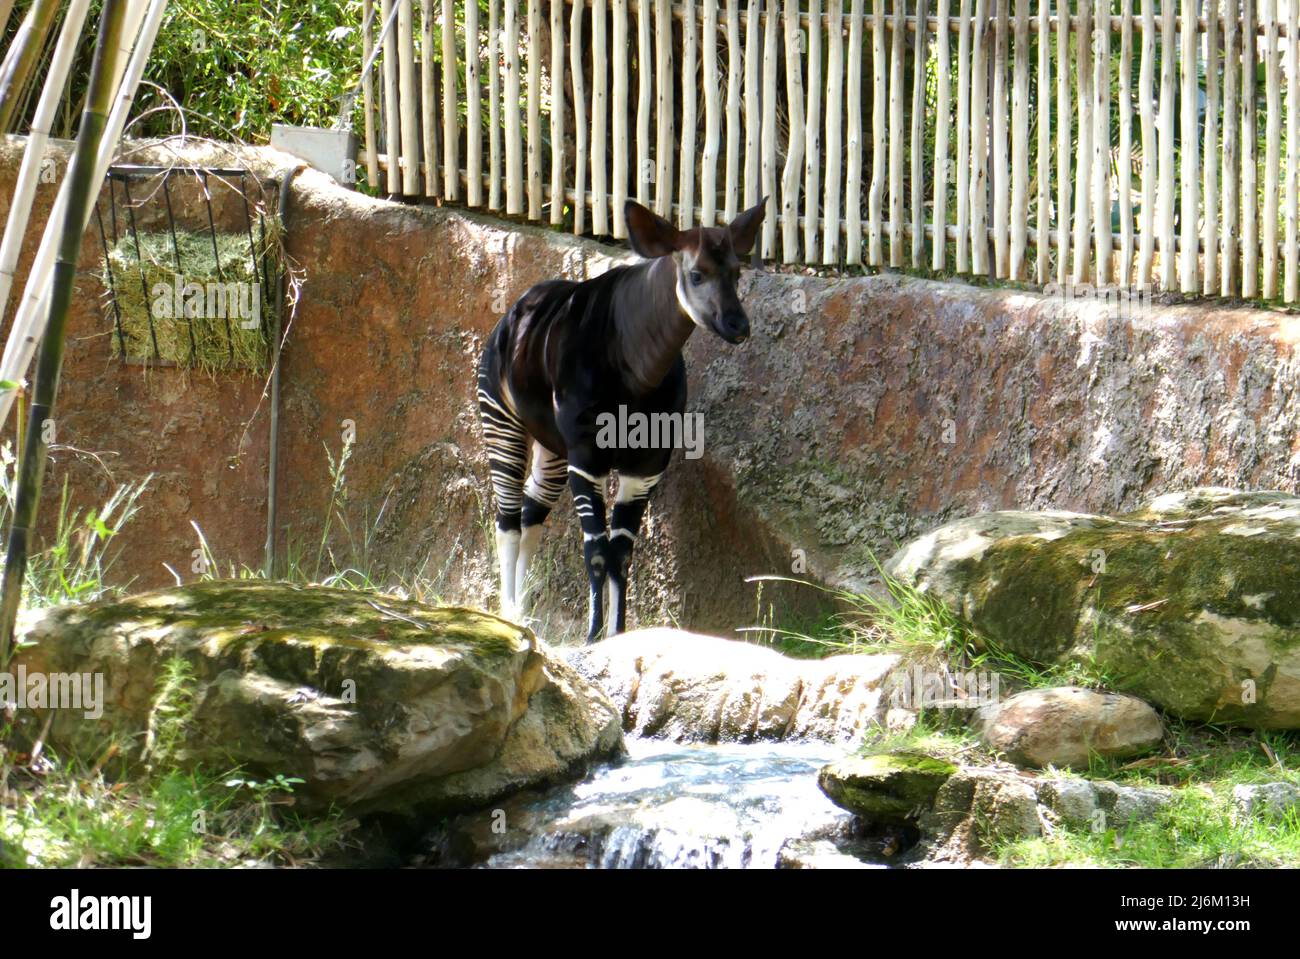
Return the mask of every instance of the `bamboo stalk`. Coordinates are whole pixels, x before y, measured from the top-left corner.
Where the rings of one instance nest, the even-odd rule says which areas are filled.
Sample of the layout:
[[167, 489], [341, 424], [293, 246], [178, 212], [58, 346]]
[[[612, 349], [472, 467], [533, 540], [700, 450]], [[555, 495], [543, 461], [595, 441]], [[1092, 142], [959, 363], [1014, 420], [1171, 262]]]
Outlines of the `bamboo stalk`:
[[[821, 98], [822, 42], [821, 0], [808, 0], [809, 8], [807, 110], [805, 116], [805, 133], [804, 196], [805, 200], [804, 249], [805, 262], [811, 264], [818, 260], [820, 181], [822, 164], [820, 131], [823, 123]], [[832, 27], [838, 29], [840, 21], [835, 21]]]
[[715, 226], [717, 219], [717, 167], [721, 136], [720, 99], [721, 83], [717, 60], [718, 0], [703, 0], [704, 14], [703, 36], [701, 48], [705, 102], [705, 139], [701, 164], [701, 194], [702, 212], [701, 223], [706, 226]]
[[1176, 258], [1174, 224], [1174, 173], [1175, 169], [1174, 126], [1175, 27], [1174, 0], [1162, 0], [1160, 29], [1161, 41], [1161, 81], [1159, 105], [1159, 158], [1157, 212], [1160, 232], [1160, 280], [1162, 290], [1170, 290], [1174, 287]]
[[1262, 295], [1266, 300], [1277, 297], [1278, 262], [1278, 230], [1281, 120], [1280, 69], [1276, 8], [1277, 0], [1263, 0], [1263, 17], [1265, 33], [1266, 132], [1265, 177], [1261, 238], [1263, 247], [1262, 261], [1263, 271]]
[[650, 202], [649, 189], [655, 178], [655, 168], [651, 156], [650, 122], [653, 70], [650, 38], [652, 10], [648, 0], [640, 0], [637, 10], [638, 40], [637, 67], [638, 76], [637, 139], [636, 199], [639, 204], [646, 205]]
[[[926, 191], [923, 179], [922, 163], [925, 144], [925, 84], [928, 59], [928, 30], [919, 30], [914, 55], [913, 90], [911, 134], [911, 212], [912, 216], [911, 261], [913, 268], [921, 269], [925, 236], [924, 223], [924, 199]], [[917, 22], [924, 25], [927, 21], [927, 0], [917, 0]], [[942, 236], [936, 232], [936, 240], [942, 242]]]
[[[398, 99], [398, 53], [396, 32], [390, 28], [383, 37], [384, 101], [384, 142], [387, 171], [387, 192], [392, 195], [400, 195], [403, 191], [400, 157], [401, 122]], [[381, 0], [381, 19], [388, 24], [394, 0]]]
[[1257, 108], [1256, 79], [1257, 45], [1255, 40], [1257, 24], [1255, 0], [1242, 0], [1243, 9], [1242, 28], [1242, 128], [1240, 140], [1242, 147], [1241, 165], [1242, 255], [1242, 269], [1241, 292], [1243, 297], [1251, 298], [1258, 295], [1259, 262], [1257, 169]]
[[903, 263], [903, 172], [904, 56], [904, 19], [906, 0], [893, 0], [893, 24], [890, 63], [889, 106], [889, 209], [890, 267], [901, 267]]
[[747, 23], [751, 27], [746, 31], [744, 98], [745, 126], [744, 205], [749, 208], [756, 204], [759, 198], [760, 182], [760, 162], [761, 144], [759, 99], [760, 79], [759, 47], [760, 31], [757, 27], [759, 19], [759, 0], [749, 0], [747, 12]]
[[109, 122], [109, 113], [115, 87], [116, 60], [127, 23], [125, 0], [104, 0], [92, 64], [89, 88], [76, 145], [67, 176], [70, 191], [59, 232], [58, 254], [52, 269], [49, 318], [42, 341], [25, 440], [21, 454], [0, 597], [0, 668], [7, 668], [14, 645], [14, 631], [21, 600], [31, 532], [34, 527], [47, 454], [46, 431], [54, 410], [63, 358], [67, 318], [70, 311], [83, 232], [101, 177], [96, 177], [98, 156]]
[[970, 102], [971, 106], [971, 171], [969, 184], [971, 225], [971, 272], [981, 276], [988, 272], [987, 205], [987, 172], [988, 154], [986, 113], [988, 104], [987, 78], [988, 74], [986, 50], [989, 24], [988, 0], [976, 0], [972, 46]]
[[1182, 0], [1182, 17], [1180, 69], [1182, 89], [1180, 130], [1183, 147], [1181, 151], [1181, 255], [1179, 272], [1182, 292], [1196, 292], [1199, 288], [1197, 271], [1198, 253], [1199, 181], [1199, 148], [1197, 50], [1197, 35], [1195, 27], [1197, 8], [1195, 0]]
[[1218, 14], [1216, 0], [1207, 0], [1209, 13], [1206, 40], [1207, 57], [1205, 71], [1204, 156], [1202, 164], [1204, 208], [1202, 240], [1204, 252], [1204, 292], [1210, 296], [1218, 290], [1218, 218], [1218, 153], [1219, 67]]
[[1037, 87], [1037, 150], [1036, 197], [1036, 233], [1035, 244], [1036, 256], [1035, 279], [1040, 284], [1046, 285], [1049, 281], [1050, 237], [1050, 172], [1051, 154], [1050, 121], [1051, 106], [1049, 9], [1047, 0], [1038, 0]]
[[776, 227], [778, 218], [776, 173], [777, 155], [777, 131], [776, 127], [778, 46], [777, 41], [777, 28], [779, 16], [779, 0], [768, 0], [765, 23], [764, 42], [762, 102], [762, 152], [761, 175], [763, 193], [767, 198], [767, 213], [762, 224], [762, 257], [766, 260], [775, 256]]
[[0, 134], [12, 131], [21, 118], [18, 112], [22, 92], [38, 69], [48, 36], [53, 27], [60, 4], [59, 0], [33, 0], [15, 35], [0, 67]]
[[1153, 103], [1155, 21], [1153, 0], [1142, 0], [1142, 38], [1138, 96], [1142, 144], [1141, 191], [1141, 220], [1136, 287], [1143, 292], [1151, 288], [1155, 241], [1155, 207], [1158, 148]]
[[679, 223], [682, 228], [694, 227], [694, 177], [696, 157], [695, 141], [697, 121], [697, 94], [696, 73], [697, 51], [697, 26], [695, 0], [684, 0], [685, 18], [683, 22], [683, 46], [681, 75], [682, 103], [682, 124], [680, 140], [679, 183]]
[[85, 21], [90, 0], [70, 0], [69, 5], [51, 61], [45, 86], [36, 108], [9, 207], [3, 241], [0, 245], [0, 317], [4, 314], [16, 273], [45, 155], [46, 146]]
[[[458, 93], [456, 45], [456, 29], [453, 0], [442, 0], [442, 45], [443, 67], [442, 75], [443, 121], [442, 143], [443, 149], [443, 194], [446, 199], [454, 202], [460, 200], [460, 179]], [[531, 0], [530, 7], [537, 1]]]
[[[551, 160], [550, 209], [550, 223], [555, 226], [563, 225], [566, 205], [565, 197], [564, 176], [566, 158], [565, 149], [564, 117], [566, 109], [564, 87], [565, 40], [563, 16], [565, 0], [551, 0], [550, 11], [551, 56], [550, 65], [550, 91], [551, 95], [550, 116]], [[468, 0], [470, 6], [475, 6], [475, 0]]]
[[935, 135], [934, 182], [932, 217], [934, 227], [931, 266], [934, 271], [942, 271], [946, 267], [948, 186], [950, 169], [949, 149], [951, 114], [951, 71], [950, 32], [946, 27], [950, 17], [951, 0], [938, 0], [938, 16], [940, 27], [936, 32], [937, 92]]
[[586, 200], [587, 126], [583, 65], [582, 53], [584, 48], [582, 27], [584, 8], [582, 4], [573, 3], [570, 26], [570, 71], [574, 101], [575, 134], [574, 211], [574, 235], [582, 235], [585, 228]]
[[1119, 212], [1121, 236], [1118, 283], [1121, 289], [1128, 290], [1131, 283], [1135, 241], [1132, 196], [1132, 88], [1133, 29], [1132, 0], [1122, 0], [1121, 48], [1119, 74], [1119, 142], [1118, 175]]
[[992, 129], [993, 165], [992, 173], [993, 191], [994, 270], [997, 277], [1006, 279], [1009, 275], [1009, 185], [1007, 91], [1007, 55], [1010, 7], [1012, 0], [996, 0], [992, 90]]
[[656, 145], [655, 212], [668, 219], [671, 215], [672, 195], [671, 168], [671, 144], [673, 115], [671, 61], [672, 29], [671, 13], [668, 0], [655, 0], [656, 16], [656, 109], [657, 131]]
[[971, 0], [961, 0], [959, 24], [958, 83], [957, 127], [958, 138], [956, 159], [957, 169], [955, 185], [957, 206], [956, 268], [959, 273], [968, 273], [970, 242], [969, 229], [970, 207], [970, 139], [972, 27], [971, 12]]
[[728, 51], [728, 70], [726, 112], [726, 133], [727, 137], [724, 212], [724, 220], [730, 224], [738, 212], [740, 182], [739, 177], [740, 143], [741, 71], [740, 20], [737, 0], [727, 0], [726, 13], [726, 31]]
[[[1237, 15], [1225, 16], [1224, 86], [1222, 171], [1223, 193], [1222, 215], [1223, 219], [1220, 282], [1221, 295], [1227, 296], [1239, 289], [1237, 260], [1239, 255], [1240, 175], [1240, 70], [1238, 64], [1240, 57], [1240, 34]], [[1237, 4], [1234, 0], [1230, 6], [1235, 15]]]
[[1110, 167], [1110, 43], [1109, 0], [1096, 0], [1096, 25], [1093, 62], [1094, 70], [1093, 85], [1094, 105], [1093, 109], [1092, 168], [1094, 239], [1094, 278], [1097, 286], [1105, 286], [1111, 283], [1111, 255], [1113, 242], [1111, 208]]
[[[368, 186], [373, 190], [378, 188], [378, 161], [375, 125], [375, 90], [372, 70], [367, 70], [363, 77], [363, 102], [365, 150]], [[363, 63], [370, 64], [374, 46], [374, 0], [363, 0]], [[3, 22], [8, 18], [0, 16], [0, 29], [3, 29]], [[11, 0], [0, 0], [0, 4], [13, 2]], [[0, 300], [0, 314], [3, 314], [3, 304]]]
[[794, 263], [799, 261], [798, 238], [799, 191], [804, 155], [804, 99], [802, 85], [801, 45], [798, 19], [799, 9], [797, 0], [784, 0], [784, 41], [787, 106], [789, 125], [786, 159], [781, 182], [781, 219], [782, 235], [781, 250], [784, 263]]
[[872, 174], [868, 204], [868, 263], [872, 266], [883, 266], [883, 206], [886, 172], [886, 127], [887, 107], [884, 10], [885, 0], [872, 0], [872, 43], [873, 91], [872, 126]]
[[1016, 280], [1024, 280], [1027, 254], [1029, 166], [1029, 10], [1030, 0], [1016, 0], [1014, 32], [1012, 145], [1011, 224], [1009, 278]]
[[592, 194], [592, 230], [598, 237], [609, 234], [607, 162], [608, 143], [607, 139], [608, 121], [608, 52], [606, 10], [606, 0], [592, 0], [592, 70], [593, 86], [592, 101], [590, 170]]
[[1057, 231], [1057, 284], [1064, 287], [1067, 281], [1070, 252], [1070, 214], [1071, 192], [1070, 161], [1070, 130], [1072, 113], [1070, 95], [1069, 42], [1070, 17], [1067, 0], [1057, 0]]
[[434, 14], [431, 0], [422, 0], [421, 15], [421, 55], [420, 59], [421, 109], [421, 128], [424, 162], [424, 191], [426, 196], [435, 197], [442, 195], [442, 184], [438, 175], [437, 126], [434, 121], [437, 108], [435, 99], [435, 69], [433, 57], [434, 43]]
[[[850, 0], [851, 6], [849, 32], [846, 104], [848, 115], [848, 124], [846, 154], [845, 209], [846, 230], [845, 260], [850, 266], [862, 263], [861, 194], [862, 156], [862, 105], [861, 101], [862, 79], [862, 39], [863, 23], [862, 0]], [[882, 0], [872, 0], [878, 4]]]
[[[31, 362], [50, 314], [51, 278], [58, 249], [58, 229], [70, 200], [72, 179], [65, 176], [47, 219], [46, 228], [28, 271], [27, 282], [16, 310], [0, 366], [0, 380], [18, 384]], [[152, 49], [167, 0], [128, 0], [117, 53], [112, 59], [113, 80], [118, 90], [96, 160], [95, 183], [102, 181], [114, 156], [148, 57]], [[0, 426], [5, 421], [14, 401], [16, 389], [0, 390]], [[90, 219], [88, 210], [81, 227], [83, 232]]]
[[413, 0], [398, 0], [398, 18], [397, 22], [400, 112], [400, 136], [402, 189], [403, 195], [414, 196], [420, 192], [419, 144], [420, 128], [417, 107], [414, 56]]
[[1092, 161], [1094, 122], [1094, 111], [1091, 57], [1086, 54], [1093, 31], [1092, 8], [1089, 0], [1079, 0], [1079, 20], [1077, 60], [1077, 96], [1078, 122], [1073, 249], [1073, 257], [1071, 279], [1076, 286], [1082, 284], [1088, 276], [1091, 224], [1092, 190]]
[[624, 208], [628, 193], [627, 166], [629, 155], [628, 116], [628, 0], [612, 0], [613, 48], [612, 130], [613, 150], [612, 163], [611, 206], [612, 236], [625, 239], [627, 232], [624, 216]]
[[[467, 155], [466, 168], [467, 204], [472, 207], [483, 206], [482, 161], [482, 128], [481, 105], [479, 6], [477, 0], [466, 0], [464, 12], [466, 113], [466, 137]], [[563, 98], [562, 86], [558, 93], [561, 103]]]
[[541, 31], [540, 9], [542, 0], [527, 0], [527, 130], [526, 153], [528, 219], [536, 221], [541, 219], [543, 200], [542, 194], [541, 151], [541, 80], [542, 72], [540, 35]]
[[1300, 294], [1300, 283], [1297, 271], [1300, 266], [1300, 250], [1297, 233], [1298, 191], [1300, 176], [1300, 56], [1295, 38], [1300, 34], [1300, 19], [1297, 12], [1300, 8], [1294, 0], [1290, 0], [1287, 7], [1287, 136], [1286, 202], [1285, 211], [1284, 300], [1289, 303], [1295, 302]]
[[523, 148], [520, 112], [520, 99], [521, 83], [519, 53], [520, 31], [518, 15], [518, 0], [504, 0], [504, 41], [505, 75], [504, 92], [504, 129], [506, 165], [506, 211], [508, 215], [518, 215], [523, 212], [524, 189]]
[[502, 162], [501, 139], [502, 135], [501, 100], [501, 46], [500, 0], [488, 0], [489, 18], [487, 51], [488, 75], [489, 129], [489, 189], [488, 208], [494, 211], [500, 210], [502, 201]]

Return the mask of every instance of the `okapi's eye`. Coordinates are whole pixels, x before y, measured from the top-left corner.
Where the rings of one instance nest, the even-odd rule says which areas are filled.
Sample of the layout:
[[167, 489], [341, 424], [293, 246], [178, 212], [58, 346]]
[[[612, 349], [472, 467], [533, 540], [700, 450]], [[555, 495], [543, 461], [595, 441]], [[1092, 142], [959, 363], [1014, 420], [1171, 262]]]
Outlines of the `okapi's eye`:
[[689, 272], [689, 279], [692, 284], [697, 285], [703, 282], [703, 277], [701, 273], [695, 269]]

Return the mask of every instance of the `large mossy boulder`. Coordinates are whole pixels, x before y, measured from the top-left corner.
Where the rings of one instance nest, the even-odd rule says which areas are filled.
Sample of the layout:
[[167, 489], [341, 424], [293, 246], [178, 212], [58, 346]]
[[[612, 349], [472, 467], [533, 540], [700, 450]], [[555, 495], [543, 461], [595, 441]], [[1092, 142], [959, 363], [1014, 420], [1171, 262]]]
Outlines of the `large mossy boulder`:
[[1103, 675], [1111, 686], [1131, 692], [1185, 719], [1234, 723], [1257, 728], [1300, 728], [1300, 498], [1278, 492], [1239, 493], [1217, 487], [1158, 497], [1135, 512], [1110, 517], [1061, 512], [991, 512], [952, 522], [904, 546], [885, 566], [888, 573], [941, 598], [983, 637], [1002, 649], [1039, 665], [1076, 664]]
[[[524, 787], [576, 775], [587, 762], [622, 750], [619, 715], [608, 699], [523, 628], [489, 614], [464, 608], [432, 607], [379, 594], [241, 580], [203, 583], [104, 602], [50, 609], [28, 623], [12, 671], [98, 674], [103, 677], [103, 716], [89, 719], [85, 710], [55, 709], [47, 739], [53, 748], [95, 758], [115, 741], [129, 759], [145, 758], [167, 710], [158, 710], [160, 679], [176, 673], [170, 663], [181, 660], [191, 675], [189, 717], [179, 734], [175, 759], [221, 771], [237, 765], [255, 773], [301, 778], [296, 795], [309, 804], [337, 803], [355, 811], [448, 812], [482, 805]], [[37, 709], [24, 714], [35, 729], [47, 718]]]

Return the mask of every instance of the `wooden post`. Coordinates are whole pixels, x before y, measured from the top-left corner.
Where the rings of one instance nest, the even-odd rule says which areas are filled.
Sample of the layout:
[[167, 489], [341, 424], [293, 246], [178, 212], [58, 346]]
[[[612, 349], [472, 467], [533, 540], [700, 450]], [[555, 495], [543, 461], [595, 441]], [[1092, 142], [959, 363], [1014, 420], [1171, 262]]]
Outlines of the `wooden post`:
[[1297, 272], [1300, 267], [1300, 248], [1297, 233], [1298, 191], [1300, 178], [1300, 55], [1297, 44], [1300, 40], [1300, 18], [1297, 13], [1300, 7], [1295, 0], [1289, 0], [1287, 14], [1287, 146], [1284, 277], [1284, 301], [1294, 303], [1300, 295], [1300, 277]]
[[650, 187], [655, 179], [655, 169], [651, 154], [650, 121], [652, 97], [652, 80], [655, 73], [650, 39], [651, 33], [652, 3], [648, 0], [639, 0], [637, 8], [638, 40], [637, 70], [638, 74], [637, 143], [637, 168], [635, 172], [636, 196], [637, 202], [644, 206], [650, 204]]
[[969, 271], [970, 232], [969, 228], [970, 206], [970, 140], [972, 28], [971, 11], [971, 0], [961, 0], [959, 22], [958, 80], [956, 178], [955, 185], [957, 206], [956, 239], [956, 270], [961, 274]]
[[1236, 0], [1232, 0], [1225, 20], [1225, 31], [1222, 178], [1223, 186], [1222, 214], [1223, 218], [1220, 288], [1222, 296], [1228, 296], [1240, 289], [1238, 268], [1240, 207], [1240, 80], [1241, 76], [1239, 67], [1241, 36]]
[[951, 87], [950, 18], [951, 0], [938, 0], [938, 26], [936, 37], [937, 80], [938, 84], [936, 112], [933, 209], [932, 216], [934, 228], [931, 264], [932, 269], [937, 272], [944, 270], [946, 265], [948, 183], [950, 171], [949, 147], [951, 116]]
[[[480, 69], [479, 10], [477, 0], [465, 0], [465, 74], [466, 82], [467, 204], [472, 207], [483, 206], [481, 92]], [[562, 103], [563, 93], [561, 88], [560, 97]]]
[[1257, 32], [1256, 0], [1242, 0], [1243, 9], [1242, 26], [1242, 86], [1241, 177], [1242, 228], [1241, 236], [1242, 256], [1242, 273], [1241, 292], [1243, 297], [1250, 298], [1258, 296], [1259, 258], [1257, 166], [1257, 97], [1256, 92]]
[[572, 5], [570, 28], [570, 72], [574, 101], [575, 133], [574, 214], [574, 234], [579, 235], [584, 234], [587, 205], [586, 189], [587, 141], [587, 124], [583, 62], [584, 47], [582, 25], [585, 6], [575, 1]]
[[820, 179], [822, 164], [820, 134], [823, 122], [821, 97], [822, 89], [822, 27], [821, 0], [808, 0], [809, 5], [807, 110], [805, 114], [804, 215], [804, 261], [809, 264], [817, 263], [819, 229]]
[[789, 132], [785, 164], [781, 180], [782, 256], [784, 263], [794, 263], [799, 261], [798, 237], [799, 193], [805, 146], [804, 101], [802, 82], [801, 47], [798, 0], [784, 0], [784, 38], [787, 110]]
[[679, 183], [679, 227], [691, 229], [695, 224], [694, 179], [696, 160], [696, 139], [698, 90], [696, 75], [698, 26], [695, 0], [683, 0], [684, 4], [682, 61], [681, 76], [682, 102], [682, 126], [680, 140]]
[[655, 212], [666, 218], [671, 218], [672, 194], [671, 167], [671, 149], [673, 106], [673, 81], [671, 72], [672, 22], [669, 0], [655, 0], [656, 22], [656, 68], [655, 72], [656, 90], [656, 149]]
[[972, 53], [970, 102], [971, 106], [971, 172], [969, 185], [971, 218], [971, 272], [980, 276], [988, 272], [987, 202], [987, 183], [988, 145], [987, 140], [988, 70], [986, 53], [989, 21], [988, 0], [976, 0]]
[[592, 28], [592, 74], [593, 82], [590, 155], [592, 231], [598, 236], [609, 235], [607, 163], [606, 156], [608, 149], [608, 47], [606, 13], [606, 0], [591, 0]]
[[1096, 0], [1095, 35], [1093, 62], [1094, 71], [1093, 86], [1094, 106], [1093, 111], [1092, 168], [1094, 238], [1095, 247], [1094, 280], [1098, 288], [1111, 284], [1111, 255], [1113, 244], [1111, 206], [1110, 163], [1110, 0]]
[[1208, 296], [1216, 293], [1219, 285], [1218, 274], [1218, 200], [1218, 173], [1219, 47], [1219, 19], [1216, 0], [1207, 0], [1205, 91], [1203, 178], [1204, 214], [1203, 218], [1204, 280], [1203, 290]]
[[1158, 217], [1160, 233], [1160, 287], [1166, 291], [1174, 289], [1176, 254], [1174, 226], [1174, 174], [1175, 170], [1174, 125], [1175, 27], [1175, 0], [1162, 0], [1160, 32], [1161, 38], [1161, 82], [1159, 106], [1159, 140]]
[[739, 178], [741, 133], [740, 120], [741, 94], [741, 54], [738, 0], [727, 0], [726, 13], [726, 30], [728, 53], [726, 116], [726, 162], [724, 212], [724, 220], [729, 223], [738, 213], [740, 182]]
[[[1276, 12], [1277, 0], [1263, 0], [1263, 15], [1265, 34], [1265, 70], [1267, 118], [1266, 127], [1265, 181], [1263, 195], [1262, 238], [1263, 252], [1262, 258], [1263, 274], [1262, 297], [1273, 300], [1277, 295], [1278, 265], [1278, 233], [1281, 115], [1280, 87], [1281, 83], [1277, 17]], [[1192, 0], [1184, 0], [1187, 5]]]
[[1012, 120], [1012, 164], [1010, 226], [1011, 227], [1009, 277], [1017, 281], [1025, 279], [1029, 215], [1028, 208], [1029, 169], [1029, 0], [1016, 0], [1014, 35], [1013, 113]]
[[761, 150], [759, 94], [760, 84], [759, 43], [761, 35], [760, 12], [760, 0], [748, 0], [746, 30], [744, 96], [745, 134], [744, 183], [744, 207], [749, 208], [756, 204], [760, 196], [760, 156]]
[[[924, 203], [926, 191], [922, 169], [925, 144], [925, 89], [928, 58], [928, 33], [927, 20], [928, 0], [917, 0], [917, 33], [914, 57], [912, 113], [910, 150], [911, 154], [911, 168], [910, 172], [912, 235], [911, 240], [911, 264], [914, 269], [922, 268], [925, 234]], [[945, 22], [939, 25], [940, 32], [945, 32], [947, 27]]]
[[779, 0], [768, 0], [764, 36], [762, 103], [762, 157], [761, 170], [763, 194], [767, 197], [767, 213], [762, 226], [762, 255], [765, 259], [774, 257], [776, 252], [776, 230], [778, 218], [778, 204], [776, 175], [777, 153], [777, 76], [778, 56], [777, 31], [779, 16]]
[[718, 0], [703, 0], [703, 28], [701, 50], [705, 104], [705, 141], [703, 147], [701, 165], [701, 225], [712, 227], [717, 224], [717, 167], [721, 136], [720, 100], [721, 83], [717, 60], [718, 14]]
[[[372, 69], [367, 71], [363, 78], [363, 100], [365, 148], [368, 186], [373, 190], [378, 188], [378, 159], [375, 126], [375, 93]], [[363, 64], [370, 62], [374, 46], [374, 0], [363, 0]]]
[[1181, 196], [1180, 233], [1181, 251], [1179, 274], [1182, 293], [1196, 292], [1199, 288], [1197, 265], [1199, 240], [1198, 228], [1199, 206], [1199, 146], [1197, 54], [1198, 50], [1197, 7], [1195, 0], [1182, 0], [1181, 56], [1180, 61], [1181, 85]]
[[885, 127], [887, 112], [884, 5], [887, 0], [873, 0], [872, 28], [873, 101], [872, 114], [872, 176], [868, 201], [868, 229], [869, 233], [868, 264], [877, 267], [884, 264], [882, 223], [886, 168], [886, 136]]
[[[442, 37], [443, 71], [442, 77], [443, 111], [444, 194], [447, 200], [455, 202], [460, 199], [459, 125], [455, 13], [453, 0], [442, 0]], [[539, 0], [529, 0], [531, 9]]]
[[628, 195], [627, 170], [629, 154], [628, 117], [628, 0], [612, 0], [613, 28], [613, 49], [612, 130], [613, 143], [611, 201], [612, 236], [625, 239], [627, 232], [624, 216], [624, 206]]
[[518, 215], [524, 212], [524, 186], [521, 125], [519, 111], [519, 104], [521, 85], [519, 55], [519, 43], [518, 0], [504, 0], [505, 40], [504, 128], [506, 163], [506, 214]]
[[1070, 240], [1071, 167], [1070, 162], [1071, 118], [1069, 41], [1070, 29], [1069, 0], [1057, 0], [1057, 232], [1057, 284], [1064, 287], [1068, 279]]
[[[565, 115], [566, 107], [564, 87], [565, 37], [563, 16], [565, 0], [551, 0], [550, 11], [551, 54], [550, 65], [550, 91], [551, 95], [550, 118], [551, 158], [550, 209], [550, 223], [554, 226], [562, 226], [567, 202], [565, 194], [564, 175], [566, 159], [565, 146]], [[466, 0], [471, 7], [476, 5], [475, 0]]]
[[[862, 0], [851, 0], [846, 101], [848, 116], [845, 193], [845, 218], [846, 222], [845, 259], [848, 265], [859, 265], [862, 261], [861, 194], [862, 160], [862, 104], [861, 100], [862, 78], [862, 37], [863, 23]], [[882, 0], [872, 0], [876, 4]]]
[[421, 116], [420, 128], [424, 162], [424, 196], [429, 197], [442, 197], [442, 184], [438, 171], [437, 126], [435, 120], [437, 109], [435, 98], [434, 30], [435, 17], [431, 0], [421, 0], [421, 47], [420, 68]]
[[489, 118], [489, 189], [488, 208], [494, 211], [500, 210], [502, 201], [501, 100], [500, 57], [501, 49], [500, 0], [488, 0], [489, 12], [488, 44], [487, 49]]
[[904, 104], [905, 10], [906, 0], [893, 0], [889, 94], [889, 217], [890, 267], [903, 267], [903, 224], [904, 212], [903, 155], [904, 141], [903, 126]]
[[[384, 34], [382, 59], [384, 75], [384, 144], [387, 173], [387, 192], [392, 195], [400, 195], [403, 191], [401, 164], [400, 160], [402, 127], [398, 98], [398, 45], [397, 30], [391, 29]], [[381, 0], [381, 19], [384, 24], [388, 23], [394, 0]]]
[[826, 117], [826, 173], [823, 217], [822, 260], [825, 265], [835, 265], [839, 262], [840, 244], [840, 220], [842, 145], [842, 121], [844, 106], [843, 83], [843, 37], [842, 32], [843, 0], [830, 0], [830, 17], [828, 35]]
[[993, 194], [994, 270], [996, 277], [1006, 279], [1009, 275], [1009, 181], [1011, 173], [1008, 152], [1008, 101], [1007, 78], [1008, 40], [1011, 0], [995, 0], [996, 7], [991, 105], [992, 109], [992, 174]]
[[1092, 196], [1092, 149], [1094, 126], [1093, 73], [1089, 48], [1093, 30], [1091, 0], [1079, 0], [1079, 26], [1077, 40], [1077, 98], [1078, 122], [1073, 250], [1072, 281], [1076, 286], [1085, 282], [1088, 277]]
[[1134, 220], [1132, 200], [1132, 82], [1133, 32], [1132, 0], [1122, 0], [1121, 27], [1121, 49], [1118, 93], [1119, 97], [1119, 137], [1118, 186], [1121, 241], [1117, 283], [1122, 290], [1130, 290], [1134, 252]]

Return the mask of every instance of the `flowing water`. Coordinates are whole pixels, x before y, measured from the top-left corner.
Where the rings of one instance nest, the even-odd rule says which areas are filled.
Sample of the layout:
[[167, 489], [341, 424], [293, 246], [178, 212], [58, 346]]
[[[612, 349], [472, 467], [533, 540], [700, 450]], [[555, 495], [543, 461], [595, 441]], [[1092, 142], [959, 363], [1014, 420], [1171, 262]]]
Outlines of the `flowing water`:
[[847, 748], [823, 744], [684, 745], [658, 741], [630, 739], [625, 760], [598, 768], [583, 781], [511, 800], [495, 809], [456, 818], [440, 835], [430, 858], [431, 864], [480, 866], [490, 868], [748, 868], [854, 866], [883, 861], [878, 854], [881, 842], [858, 837], [853, 817], [830, 802], [816, 785], [818, 768], [847, 754]]

